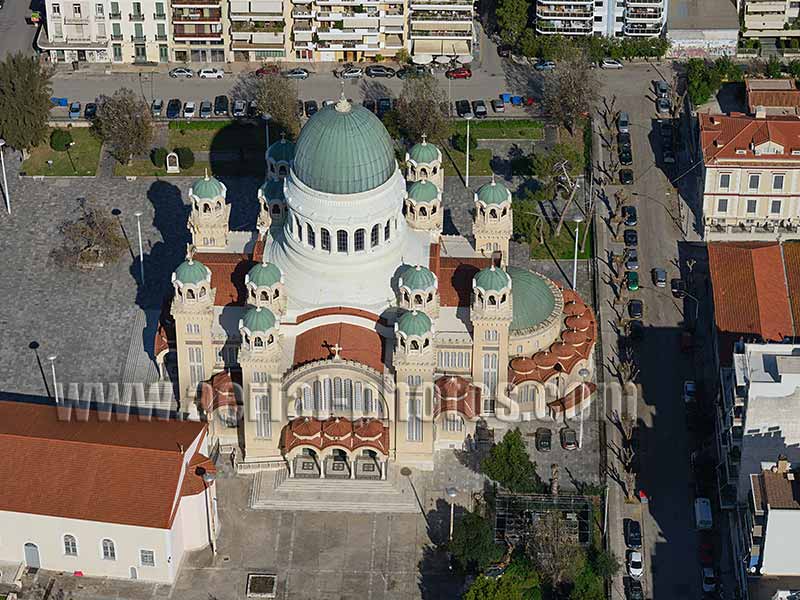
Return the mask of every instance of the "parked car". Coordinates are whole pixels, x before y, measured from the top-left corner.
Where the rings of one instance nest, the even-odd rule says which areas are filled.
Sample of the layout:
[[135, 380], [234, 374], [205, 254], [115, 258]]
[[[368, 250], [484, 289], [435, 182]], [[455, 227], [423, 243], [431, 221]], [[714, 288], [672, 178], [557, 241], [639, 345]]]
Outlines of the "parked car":
[[194, 101], [188, 101], [184, 104], [183, 111], [183, 118], [194, 118], [196, 115], [196, 105]]
[[471, 117], [473, 113], [471, 107], [470, 100], [462, 99], [456, 101], [456, 112], [458, 116], [463, 118], [469, 116]]
[[625, 278], [626, 288], [630, 291], [637, 291], [639, 288], [639, 277], [637, 272], [633, 271], [627, 271], [625, 274]]
[[570, 451], [574, 450], [578, 448], [577, 435], [574, 429], [567, 427], [565, 427], [560, 430], [560, 434], [561, 446], [566, 450]]
[[318, 111], [318, 103], [314, 100], [309, 100], [305, 102], [305, 112], [306, 116], [310, 118], [312, 116]]
[[166, 116], [168, 119], [172, 119], [176, 118], [180, 115], [182, 107], [182, 103], [180, 99], [174, 98], [169, 100], [167, 104], [166, 112]]
[[254, 76], [262, 77], [266, 75], [276, 75], [280, 73], [279, 65], [273, 64], [265, 64], [254, 72]]
[[635, 271], [639, 269], [638, 252], [636, 249], [631, 248], [626, 250], [626, 258], [624, 266], [626, 270]]
[[486, 118], [488, 115], [488, 113], [484, 100], [481, 99], [472, 101], [472, 108], [475, 118]]
[[503, 58], [509, 58], [511, 54], [511, 46], [503, 44], [497, 46], [497, 55]]
[[644, 600], [645, 598], [641, 581], [632, 578], [626, 577], [624, 587], [626, 600]]
[[395, 72], [395, 76], [399, 79], [405, 79], [411, 77], [417, 77], [426, 75], [430, 73], [430, 71], [427, 66], [421, 65], [409, 65]]
[[364, 99], [362, 103], [363, 106], [369, 110], [374, 113], [377, 111], [377, 105], [375, 100], [371, 99]]
[[77, 119], [81, 117], [81, 102], [72, 102], [69, 106], [69, 112], [68, 114], [70, 119]]
[[644, 306], [643, 301], [637, 299], [633, 299], [628, 302], [628, 314], [631, 319], [643, 319], [643, 314]]
[[626, 168], [620, 170], [619, 175], [620, 183], [623, 185], [630, 185], [634, 183], [634, 174], [632, 169]]
[[620, 164], [627, 166], [632, 164], [632, 154], [630, 148], [620, 148], [618, 154]]
[[224, 76], [224, 70], [217, 68], [203, 68], [198, 70], [198, 74], [199, 78], [204, 79], [222, 79]]
[[665, 98], [669, 96], [670, 91], [670, 87], [668, 83], [664, 80], [660, 80], [655, 83], [655, 90], [657, 97], [661, 98]]
[[605, 69], [623, 69], [623, 64], [619, 61], [614, 59], [606, 58], [600, 62], [600, 68]]
[[556, 66], [555, 62], [551, 61], [539, 61], [534, 64], [534, 69], [541, 72], [544, 71], [550, 71], [555, 70]]
[[706, 532], [700, 532], [700, 539], [698, 545], [698, 555], [701, 565], [709, 567], [713, 565], [714, 559], [714, 549], [713, 538]]
[[629, 322], [626, 325], [626, 335], [632, 340], [642, 340], [644, 333], [644, 326], [641, 320], [635, 319], [627, 321]]
[[366, 68], [365, 73], [369, 78], [389, 78], [394, 77], [396, 73], [394, 69], [381, 65], [370, 65]]
[[702, 586], [703, 592], [708, 593], [713, 593], [716, 589], [716, 576], [713, 567], [702, 567], [701, 576], [702, 574]]
[[552, 448], [552, 432], [549, 428], [541, 427], [536, 429], [534, 438], [536, 449], [541, 452], [549, 452]]
[[636, 227], [638, 220], [637, 215], [637, 211], [635, 206], [627, 206], [623, 206], [621, 213], [623, 218], [623, 222], [625, 226], [630, 227]]
[[472, 76], [472, 72], [470, 68], [466, 67], [457, 67], [449, 70], [445, 72], [446, 78], [451, 79], [470, 79]]
[[658, 287], [662, 288], [666, 287], [667, 274], [665, 270], [661, 268], [653, 268], [651, 272], [652, 279], [654, 284]]
[[673, 130], [673, 125], [671, 119], [664, 119], [659, 121], [659, 134], [662, 140], [662, 144], [667, 144], [672, 145], [674, 131]]
[[635, 579], [640, 579], [644, 573], [642, 553], [637, 550], [632, 550], [627, 553], [627, 571], [630, 576]]
[[225, 95], [217, 95], [214, 100], [214, 116], [228, 116], [229, 112], [229, 98]]
[[664, 147], [662, 152], [663, 158], [663, 162], [666, 164], [674, 164], [676, 161], [675, 155], [671, 147]]
[[169, 71], [169, 77], [174, 78], [191, 78], [195, 75], [192, 70], [184, 67], [176, 67]]
[[213, 114], [213, 106], [211, 100], [203, 100], [200, 105], [199, 114], [200, 118], [210, 118]]
[[631, 549], [639, 549], [642, 545], [642, 535], [641, 524], [637, 521], [633, 519], [624, 519], [623, 524], [623, 529], [626, 546]]
[[625, 229], [623, 235], [625, 246], [634, 248], [638, 246], [638, 234], [636, 230], [632, 229]]
[[392, 109], [393, 103], [391, 98], [384, 98], [386, 97], [377, 99], [376, 108], [376, 113], [379, 118], [381, 118]]
[[656, 109], [659, 114], [667, 114], [671, 113], [672, 105], [670, 101], [669, 98], [665, 97], [660, 97], [656, 99]]
[[618, 118], [617, 123], [618, 131], [621, 133], [629, 133], [630, 123], [629, 116], [627, 112], [620, 112]]
[[[96, 116], [98, 107], [96, 103], [90, 102], [85, 105], [84, 112], [84, 118], [88, 120], [93, 120]], [[163, 101], [161, 101], [161, 102], [163, 106]], [[159, 116], [160, 114], [160, 108], [159, 110]]]
[[363, 69], [356, 67], [349, 67], [341, 70], [338, 75], [341, 79], [348, 80], [361, 78], [363, 75]]
[[691, 380], [685, 380], [683, 386], [683, 396], [684, 402], [688, 404], [695, 402], [696, 398], [696, 392], [697, 390], [695, 381]]
[[151, 115], [154, 117], [161, 117], [164, 106], [164, 102], [162, 98], [157, 98], [152, 101], [151, 107]]
[[699, 531], [709, 531], [713, 529], [713, 517], [710, 499], [706, 497], [697, 497], [695, 500], [695, 519], [696, 529]]
[[245, 117], [247, 112], [247, 105], [245, 101], [241, 99], [237, 99], [233, 101], [232, 108], [232, 117], [238, 118]]
[[620, 132], [617, 136], [617, 144], [618, 148], [624, 148], [631, 149], [631, 137], [629, 132]]
[[494, 113], [504, 113], [505, 109], [505, 104], [501, 98], [495, 98], [497, 99], [492, 99], [491, 103]]
[[686, 295], [686, 283], [681, 279], [675, 278], [670, 280], [670, 286], [673, 297], [678, 298], [684, 298]]
[[287, 79], [304, 80], [310, 76], [310, 72], [306, 69], [302, 68], [296, 68], [285, 72], [284, 75]]
[[249, 118], [255, 118], [260, 115], [260, 111], [258, 106], [258, 102], [254, 99], [248, 103], [248, 109], [247, 114]]

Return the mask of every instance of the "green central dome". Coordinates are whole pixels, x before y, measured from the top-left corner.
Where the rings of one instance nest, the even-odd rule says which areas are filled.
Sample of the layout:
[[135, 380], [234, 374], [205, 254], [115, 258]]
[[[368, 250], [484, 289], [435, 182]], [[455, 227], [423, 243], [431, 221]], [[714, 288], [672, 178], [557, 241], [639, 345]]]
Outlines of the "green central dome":
[[532, 328], [547, 320], [555, 309], [556, 299], [552, 289], [544, 278], [528, 270], [514, 267], [508, 267], [508, 272], [512, 280], [513, 300], [513, 311], [511, 327], [511, 331], [522, 330]]
[[207, 280], [210, 278], [210, 272], [208, 268], [200, 262], [195, 260], [187, 260], [178, 265], [174, 273], [175, 280], [183, 284], [188, 284], [195, 285]]
[[280, 281], [281, 277], [281, 271], [277, 266], [271, 263], [266, 262], [264, 263], [259, 263], [252, 267], [248, 274], [248, 281], [253, 283], [256, 287], [269, 287], [274, 285]]
[[244, 315], [241, 324], [252, 332], [266, 332], [270, 330], [275, 326], [276, 320], [272, 312], [268, 309], [259, 307], [260, 308], [250, 308]]
[[429, 269], [420, 265], [410, 266], [403, 271], [401, 275], [402, 285], [407, 287], [411, 290], [427, 290], [435, 286], [436, 282], [436, 277]]
[[304, 184], [317, 191], [335, 194], [354, 194], [374, 189], [386, 182], [394, 173], [396, 165], [393, 143], [385, 127], [373, 113], [362, 106], [353, 106], [343, 98], [335, 105], [322, 109], [307, 121], [296, 142], [293, 168], [296, 175]]
[[424, 313], [415, 310], [411, 312], [405, 312], [398, 320], [398, 330], [407, 335], [412, 335], [421, 336], [431, 331], [432, 324], [430, 318]]

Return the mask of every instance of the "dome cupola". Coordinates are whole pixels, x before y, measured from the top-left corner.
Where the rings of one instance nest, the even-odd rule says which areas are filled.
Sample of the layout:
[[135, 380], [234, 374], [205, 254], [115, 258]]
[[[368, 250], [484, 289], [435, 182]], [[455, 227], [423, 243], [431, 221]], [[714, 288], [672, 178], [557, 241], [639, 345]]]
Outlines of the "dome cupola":
[[193, 260], [190, 256], [176, 268], [172, 275], [172, 282], [178, 299], [182, 302], [186, 303], [205, 302], [212, 296], [211, 283], [211, 271], [199, 261]]
[[487, 256], [491, 256], [494, 252], [499, 252], [501, 264], [507, 264], [510, 238], [513, 234], [513, 214], [511, 193], [504, 184], [495, 180], [495, 176], [493, 174], [491, 182], [480, 187], [474, 196], [475, 208], [473, 227], [473, 232], [476, 250]]
[[405, 202], [406, 218], [410, 226], [415, 229], [428, 230], [441, 230], [442, 226], [441, 193], [438, 187], [431, 180], [423, 179], [414, 182], [409, 185], [407, 191], [407, 197]]
[[473, 279], [473, 310], [486, 311], [500, 311], [510, 308], [512, 280], [506, 271], [493, 265], [491, 267], [485, 268], [478, 272]]
[[421, 142], [414, 145], [405, 155], [405, 160], [407, 167], [407, 172], [406, 176], [409, 181], [432, 181], [440, 190], [443, 186], [442, 154], [439, 148], [435, 145], [427, 142], [427, 136], [423, 134]]
[[416, 310], [404, 312], [395, 324], [395, 332], [397, 340], [397, 346], [398, 350], [404, 353], [417, 354], [428, 351], [432, 345], [433, 335], [434, 331], [432, 322], [429, 316], [423, 312]]
[[292, 141], [287, 140], [283, 132], [280, 140], [272, 144], [267, 151], [267, 156], [268, 176], [273, 179], [285, 177], [288, 173], [295, 154], [295, 145]]
[[245, 277], [245, 283], [248, 293], [248, 303], [254, 306], [268, 308], [282, 315], [285, 308], [285, 291], [283, 275], [279, 268], [266, 260], [252, 267]]
[[257, 193], [260, 208], [257, 226], [263, 236], [274, 222], [276, 225], [283, 225], [286, 207], [286, 201], [284, 191], [284, 179], [268, 178], [260, 188]]
[[258, 307], [248, 308], [239, 322], [239, 328], [243, 346], [253, 352], [257, 352], [264, 351], [276, 345], [279, 323], [275, 316], [268, 308]]
[[437, 290], [438, 286], [438, 280], [435, 274], [426, 267], [418, 265], [407, 267], [401, 271], [398, 282], [400, 297], [400, 305], [409, 310], [423, 310], [428, 313], [438, 317], [439, 301]]
[[200, 251], [225, 248], [227, 244], [230, 207], [226, 202], [226, 196], [227, 190], [224, 184], [215, 178], [209, 176], [207, 169], [204, 177], [193, 184], [190, 189], [188, 195], [191, 202], [191, 213], [187, 225], [192, 235], [193, 245]]
[[193, 184], [190, 189], [190, 197], [193, 196], [199, 201], [221, 199], [224, 201], [226, 194], [226, 186], [213, 176], [209, 176], [206, 169], [204, 177]]

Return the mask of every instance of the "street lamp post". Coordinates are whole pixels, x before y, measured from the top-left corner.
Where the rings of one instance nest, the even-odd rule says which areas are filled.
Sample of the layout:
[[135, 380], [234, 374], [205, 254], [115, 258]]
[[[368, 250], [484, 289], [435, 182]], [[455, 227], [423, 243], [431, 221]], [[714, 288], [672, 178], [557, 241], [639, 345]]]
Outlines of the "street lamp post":
[[207, 471], [203, 469], [202, 477], [204, 484], [204, 489], [206, 502], [207, 520], [209, 542], [212, 553], [212, 558], [216, 556], [217, 551], [214, 539], [214, 523], [213, 512], [211, 508], [211, 501], [209, 491], [209, 487], [215, 482], [215, 474]]
[[10, 216], [11, 213], [10, 198], [7, 181], [4, 160], [4, 147], [6, 143], [4, 139], [0, 138], [0, 165], [2, 166], [3, 184], [3, 189], [7, 211]]
[[56, 373], [54, 363], [57, 357], [56, 353], [48, 356], [48, 360], [50, 361], [53, 384], [54, 398], [57, 405], [59, 400], [58, 397], [58, 391], [56, 379]]
[[141, 283], [143, 287], [145, 282], [145, 277], [143, 259], [143, 248], [142, 241], [141, 224], [140, 219], [143, 213], [140, 211], [136, 211], [134, 214], [137, 220], [138, 245], [139, 247], [140, 275]]
[[572, 285], [572, 289], [576, 290], [577, 270], [578, 242], [579, 238], [579, 225], [584, 219], [582, 215], [577, 215], [574, 219], [575, 227], [575, 231], [574, 238], [575, 236], [574, 253], [573, 266]]
[[451, 542], [453, 537], [454, 517], [454, 501], [459, 491], [454, 487], [449, 487], [444, 491], [450, 500], [450, 512], [449, 535], [449, 539]]
[[262, 119], [264, 120], [265, 124], [266, 149], [268, 152], [270, 144], [269, 126], [269, 122], [271, 119], [271, 114], [262, 114]]
[[468, 189], [469, 185], [469, 174], [470, 152], [470, 122], [472, 118], [472, 114], [469, 114], [464, 117], [467, 123], [466, 128], [466, 168], [465, 185]]
[[585, 382], [590, 374], [589, 370], [584, 367], [579, 370], [578, 374], [581, 378], [581, 390], [580, 417], [579, 434], [578, 447], [582, 449], [582, 442], [584, 426], [583, 427], [584, 422], [583, 413], [584, 408], [583, 406], [585, 390]]

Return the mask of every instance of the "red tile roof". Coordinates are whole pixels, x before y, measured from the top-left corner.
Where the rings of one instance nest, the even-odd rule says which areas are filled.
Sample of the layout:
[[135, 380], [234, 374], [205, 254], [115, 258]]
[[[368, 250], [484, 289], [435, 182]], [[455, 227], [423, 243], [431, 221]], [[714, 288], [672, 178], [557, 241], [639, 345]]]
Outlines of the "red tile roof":
[[[320, 449], [324, 449], [328, 447], [342, 447], [352, 451], [361, 448], [373, 448], [387, 455], [389, 448], [389, 429], [380, 420], [363, 418], [354, 420], [338, 417], [322, 420], [312, 417], [298, 417], [289, 422], [284, 428], [282, 434], [282, 448], [285, 453], [298, 446], [310, 446]], [[320, 434], [324, 429], [325, 435]]]
[[342, 359], [355, 361], [371, 367], [380, 373], [384, 371], [383, 339], [376, 331], [348, 323], [326, 324], [302, 333], [296, 337], [293, 363], [295, 367], [313, 361], [332, 358], [334, 354], [332, 347], [338, 345], [342, 348], [339, 355]]
[[720, 242], [708, 244], [709, 268], [712, 284], [716, 325], [719, 332], [737, 337], [757, 337], [767, 341], [781, 341], [784, 336], [795, 336], [780, 244], [772, 242]]
[[[751, 165], [760, 163], [777, 163], [800, 166], [800, 155], [793, 155], [792, 150], [800, 150], [800, 118], [793, 116], [769, 116], [759, 119], [739, 113], [728, 115], [711, 115], [700, 112], [699, 116], [701, 146], [706, 165], [723, 164], [734, 164], [738, 161]], [[757, 146], [765, 141], [770, 141], [783, 147], [783, 153], [755, 154], [753, 145]]]
[[430, 250], [429, 269], [438, 277], [439, 286], [440, 306], [456, 306], [465, 307], [470, 305], [473, 278], [481, 269], [491, 266], [493, 260], [488, 257], [441, 257], [441, 249], [439, 244], [431, 244]]
[[794, 80], [763, 80], [745, 79], [748, 107], [750, 113], [754, 113], [758, 106], [777, 108], [783, 107], [794, 108], [800, 107], [800, 90], [797, 89]]
[[216, 291], [215, 306], [243, 306], [247, 299], [247, 292], [244, 281], [245, 276], [256, 263], [250, 255], [234, 253], [216, 253], [212, 252], [204, 253], [199, 252], [194, 254], [194, 258], [209, 268], [212, 274], [211, 279], [211, 285]]
[[783, 254], [787, 284], [795, 332], [800, 324], [800, 242], [785, 242], [783, 245]]
[[460, 413], [467, 419], [476, 418], [480, 412], [480, 403], [481, 393], [480, 388], [474, 386], [464, 378], [457, 376], [444, 376], [437, 379], [435, 383], [435, 390], [436, 396], [439, 401], [434, 413], [434, 417], [445, 411], [455, 411]]
[[184, 451], [205, 434], [205, 425], [198, 422], [157, 420], [144, 421], [132, 416], [127, 422], [101, 419], [96, 411], [59, 411], [52, 405], [0, 401], [0, 479], [2, 487], [0, 510], [156, 528], [169, 528], [177, 510], [179, 493], [184, 491]]

